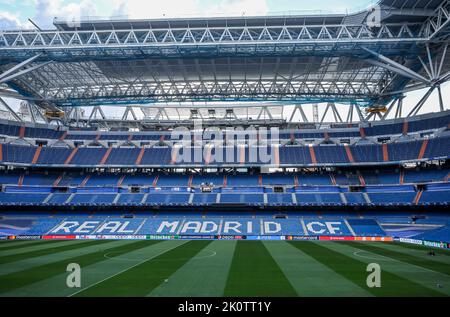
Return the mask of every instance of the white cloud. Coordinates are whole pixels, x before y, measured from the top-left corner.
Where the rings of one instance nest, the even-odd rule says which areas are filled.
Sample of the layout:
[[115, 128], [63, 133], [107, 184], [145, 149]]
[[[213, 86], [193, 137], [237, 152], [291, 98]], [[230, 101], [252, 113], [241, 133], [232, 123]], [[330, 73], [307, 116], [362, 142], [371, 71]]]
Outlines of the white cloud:
[[113, 16], [127, 16], [130, 18], [137, 18], [142, 19], [149, 18], [172, 17], [180, 17], [225, 16], [230, 15], [235, 16], [248, 15], [261, 15], [268, 13], [268, 5], [266, 0], [221, 0], [217, 3], [210, 5], [205, 5], [204, 1], [196, 0], [163, 0], [151, 0], [143, 2], [142, 0], [115, 0], [114, 5]]
[[[100, 16], [109, 17], [125, 16], [134, 19], [159, 18], [164, 17], [168, 18], [218, 16], [241, 16], [264, 15], [269, 11], [268, 8], [267, 0], [219, 0], [211, 2], [204, 0], [107, 0], [96, 1], [94, 0], [85, 0], [65, 2], [62, 0], [30, 0], [34, 3], [35, 14], [32, 18], [35, 23], [40, 27], [45, 29], [49, 28], [53, 28], [53, 21], [55, 17], [63, 20], [72, 21], [78, 21], [83, 18]], [[7, 29], [29, 28], [32, 26], [26, 21], [21, 21], [18, 16], [9, 12], [0, 12], [0, 28]], [[3, 0], [13, 2], [14, 0]]]
[[267, 14], [269, 10], [268, 5], [266, 0], [221, 0], [219, 3], [213, 6], [206, 8], [205, 15], [210, 15], [212, 16], [216, 15], [227, 16], [225, 15], [234, 16], [239, 16], [246, 15], [244, 16], [262, 15]]
[[8, 12], [4, 11], [0, 13], [0, 29], [5, 29], [9, 30], [20, 29], [24, 27], [25, 27], [17, 16]]
[[84, 0], [77, 2], [72, 2], [67, 4], [63, 4], [60, 0], [36, 0], [36, 14], [32, 19], [42, 28], [46, 28], [51, 27], [53, 23], [53, 19], [56, 17], [60, 18], [64, 20], [73, 21], [77, 21], [84, 17], [89, 16], [93, 16], [97, 15], [97, 10], [94, 1], [90, 0]]
[[172, 17], [194, 14], [199, 11], [199, 0], [185, 0], [181, 1], [173, 0], [163, 0], [165, 1], [155, 0], [146, 1], [138, 0], [116, 0], [115, 3], [116, 8], [112, 15], [125, 15], [131, 18], [143, 19], [147, 18]]

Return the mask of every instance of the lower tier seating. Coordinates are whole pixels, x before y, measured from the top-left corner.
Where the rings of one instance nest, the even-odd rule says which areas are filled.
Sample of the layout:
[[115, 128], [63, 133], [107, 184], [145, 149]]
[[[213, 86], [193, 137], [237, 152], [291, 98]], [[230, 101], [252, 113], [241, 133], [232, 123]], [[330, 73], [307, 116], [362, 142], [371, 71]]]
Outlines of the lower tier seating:
[[315, 186], [288, 188], [282, 192], [273, 192], [271, 188], [261, 188], [257, 187], [244, 189], [238, 187], [218, 188], [210, 192], [204, 192], [200, 190], [186, 187], [182, 188], [162, 188], [144, 187], [133, 193], [130, 188], [106, 187], [80, 187], [66, 188], [66, 192], [61, 192], [61, 187], [41, 186], [5, 186], [0, 193], [0, 206], [141, 206], [199, 206], [222, 205], [275, 206], [348, 206], [356, 205], [363, 206], [402, 206], [425, 205], [439, 205], [446, 206], [450, 204], [450, 183], [442, 183], [439, 187], [431, 185], [418, 189], [410, 185], [386, 186], [367, 186], [360, 192], [349, 192], [347, 187], [332, 186], [328, 187]]
[[280, 236], [289, 240], [293, 236], [315, 237], [319, 236], [340, 237], [404, 237], [425, 240], [450, 242], [450, 218], [448, 214], [426, 212], [421, 214], [421, 221], [415, 220], [417, 215], [408, 213], [382, 212], [360, 213], [356, 215], [344, 212], [323, 213], [319, 216], [316, 212], [289, 212], [282, 214], [273, 212], [255, 213], [251, 214], [243, 212], [180, 212], [172, 211], [138, 212], [125, 214], [110, 212], [103, 212], [94, 214], [57, 211], [50, 213], [23, 212], [19, 213], [5, 212], [0, 211], [0, 236], [16, 235], [71, 235], [83, 237], [83, 235], [124, 235], [128, 237], [134, 235], [169, 235], [197, 235], [209, 236], [215, 235]]

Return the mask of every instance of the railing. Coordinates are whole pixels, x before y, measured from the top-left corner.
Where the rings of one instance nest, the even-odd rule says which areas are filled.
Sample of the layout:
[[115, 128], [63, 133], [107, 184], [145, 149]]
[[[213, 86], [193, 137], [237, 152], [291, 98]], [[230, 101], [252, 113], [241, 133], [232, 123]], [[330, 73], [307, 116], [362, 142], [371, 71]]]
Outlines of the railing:
[[243, 44], [262, 44], [287, 43], [298, 44], [316, 42], [320, 43], [333, 42], [370, 42], [375, 40], [382, 41], [427, 41], [429, 34], [422, 24], [400, 23], [384, 24], [378, 28], [370, 28], [363, 24], [347, 25], [295, 25], [232, 27], [169, 28], [159, 29], [90, 30], [68, 31], [45, 30], [41, 31], [32, 30], [10, 31], [0, 31], [0, 50], [18, 48], [22, 49], [44, 47], [48, 48], [69, 47], [114, 47], [140, 45], [146, 46], [165, 45], [182, 45]]

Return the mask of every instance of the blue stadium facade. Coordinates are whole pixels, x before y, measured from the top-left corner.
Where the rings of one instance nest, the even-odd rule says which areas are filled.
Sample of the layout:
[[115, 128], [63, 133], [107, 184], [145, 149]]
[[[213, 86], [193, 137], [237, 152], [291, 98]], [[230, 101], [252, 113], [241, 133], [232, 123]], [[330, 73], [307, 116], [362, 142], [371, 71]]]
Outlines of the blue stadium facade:
[[[450, 216], [450, 116], [441, 93], [441, 85], [449, 79], [447, 13], [449, 1], [381, 0], [374, 9], [343, 15], [154, 20], [82, 21], [76, 26], [55, 19], [53, 30], [0, 31], [0, 102], [6, 111], [0, 122], [0, 236], [4, 238], [97, 238], [172, 239], [177, 238], [238, 239], [369, 239], [436, 242], [448, 247]], [[405, 93], [426, 88], [426, 93], [407, 115], [401, 113]], [[309, 120], [302, 108], [308, 103], [327, 102], [324, 117]], [[439, 112], [418, 115], [433, 92], [439, 95]], [[29, 121], [12, 109], [2, 97], [20, 98]], [[102, 109], [106, 106], [125, 109], [121, 119], [107, 117]], [[271, 113], [287, 106], [294, 108], [291, 119]], [[346, 104], [348, 110], [345, 121], [334, 103]], [[81, 115], [81, 106], [93, 109], [89, 117]], [[327, 110], [334, 115], [335, 122], [325, 122]], [[374, 12], [379, 15], [376, 25], [371, 19]], [[136, 106], [142, 110], [143, 118], [136, 115]], [[301, 120], [292, 120], [297, 110]], [[170, 117], [176, 110], [178, 118]]]

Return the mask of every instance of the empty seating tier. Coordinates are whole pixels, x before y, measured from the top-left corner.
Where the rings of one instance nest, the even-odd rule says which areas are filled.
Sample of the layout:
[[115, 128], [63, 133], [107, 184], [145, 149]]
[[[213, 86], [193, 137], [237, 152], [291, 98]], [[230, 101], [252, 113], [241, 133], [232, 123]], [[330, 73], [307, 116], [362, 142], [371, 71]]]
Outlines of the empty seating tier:
[[[367, 179], [376, 179], [381, 183], [375, 184], [355, 185], [347, 179], [354, 179], [355, 173], [340, 172], [336, 178], [333, 173], [318, 173], [257, 174], [149, 174], [137, 173], [133, 174], [93, 173], [46, 173], [38, 172], [21, 174], [4, 172], [0, 174], [0, 205], [7, 206], [207, 206], [234, 205], [257, 206], [419, 206], [435, 205], [444, 206], [449, 205], [450, 185], [447, 178], [448, 169], [432, 170], [403, 170], [397, 175], [391, 171], [392, 178], [400, 179], [399, 174], [412, 175], [415, 180], [429, 180], [420, 184], [412, 183], [409, 175], [406, 184], [393, 183], [382, 184], [384, 172], [379, 170], [377, 177], [365, 172]], [[331, 179], [335, 179], [337, 184], [332, 184]]]
[[[342, 166], [390, 164], [404, 162], [423, 160], [445, 159], [449, 158], [450, 136], [429, 139], [425, 150], [421, 140], [415, 141], [399, 142], [381, 145], [353, 145], [348, 147], [341, 145], [291, 146], [280, 146], [276, 153], [270, 149], [267, 154], [260, 154], [268, 149], [262, 146], [258, 147], [245, 148], [242, 156], [238, 154], [242, 149], [238, 148], [222, 147], [214, 148], [214, 158], [210, 155], [204, 157], [205, 148], [186, 148], [178, 149], [169, 147], [133, 148], [126, 148], [80, 147], [73, 150], [65, 148], [42, 147], [39, 157], [35, 157], [37, 147], [11, 144], [2, 144], [1, 164], [8, 165], [51, 167], [98, 167], [102, 166], [127, 167], [155, 167], [194, 166], [198, 167], [213, 166], [262, 166], [266, 165], [277, 166]], [[350, 150], [352, 154], [352, 161], [350, 161], [346, 149]], [[224, 155], [216, 155], [220, 152]], [[231, 156], [227, 155], [231, 152]]]
[[[446, 127], [450, 121], [450, 112], [448, 111], [438, 114], [428, 114], [407, 119], [407, 121], [402, 120], [387, 120], [384, 122], [379, 122], [366, 124], [359, 127], [345, 127], [322, 129], [286, 130], [280, 130], [279, 135], [280, 139], [288, 140], [293, 139], [314, 139], [333, 138], [353, 138], [361, 136], [360, 127], [364, 132], [364, 136], [373, 137], [373, 136], [396, 135], [404, 134], [405, 122], [407, 127], [407, 133], [432, 130]], [[169, 138], [171, 132], [165, 131], [133, 132], [108, 132], [65, 130], [59, 130], [59, 128], [47, 127], [22, 126], [17, 124], [17, 122], [4, 121], [0, 123], [0, 135], [12, 137], [21, 137], [39, 139], [60, 139], [76, 141], [126, 141], [131, 139], [137, 141], [156, 141]], [[270, 137], [272, 133], [268, 132], [266, 136]], [[22, 129], [23, 135], [20, 134]]]

